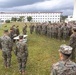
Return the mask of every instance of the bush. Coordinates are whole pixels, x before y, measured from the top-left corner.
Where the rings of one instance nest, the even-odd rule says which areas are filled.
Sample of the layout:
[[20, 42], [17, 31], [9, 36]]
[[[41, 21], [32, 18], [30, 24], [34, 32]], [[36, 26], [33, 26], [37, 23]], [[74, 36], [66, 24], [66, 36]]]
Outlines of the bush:
[[4, 22], [9, 23], [10, 23], [10, 20], [7, 20]]

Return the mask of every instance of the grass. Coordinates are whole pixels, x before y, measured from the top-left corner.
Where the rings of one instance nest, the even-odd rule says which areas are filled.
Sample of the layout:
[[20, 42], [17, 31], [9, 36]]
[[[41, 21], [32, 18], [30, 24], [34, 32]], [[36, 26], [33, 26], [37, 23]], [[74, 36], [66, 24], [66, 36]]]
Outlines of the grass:
[[[27, 65], [26, 69], [27, 73], [26, 75], [50, 75], [50, 72], [52, 64], [56, 63], [59, 59], [58, 50], [60, 45], [63, 44], [65, 43], [63, 42], [64, 41], [59, 41], [55, 39], [52, 39], [42, 35], [38, 35], [34, 33], [32, 34], [30, 34], [29, 30], [29, 26], [28, 27], [28, 38], [27, 36], [28, 42], [27, 41], [28, 46], [28, 50], [29, 54], [28, 58]], [[12, 67], [9, 69], [5, 69], [3, 65], [3, 60], [1, 50], [0, 53], [0, 75], [20, 75], [18, 71], [18, 65], [16, 57], [13, 52], [12, 50]], [[3, 35], [3, 29], [6, 29], [4, 26], [7, 25], [7, 30], [8, 29], [12, 26], [10, 25], [16, 24], [14, 25], [19, 25], [20, 32], [22, 32], [22, 28], [24, 23], [12, 23], [8, 24], [4, 24], [2, 29], [1, 31], [0, 29], [0, 36]], [[65, 42], [67, 45], [68, 43], [68, 41]], [[29, 23], [27, 24], [29, 25]]]

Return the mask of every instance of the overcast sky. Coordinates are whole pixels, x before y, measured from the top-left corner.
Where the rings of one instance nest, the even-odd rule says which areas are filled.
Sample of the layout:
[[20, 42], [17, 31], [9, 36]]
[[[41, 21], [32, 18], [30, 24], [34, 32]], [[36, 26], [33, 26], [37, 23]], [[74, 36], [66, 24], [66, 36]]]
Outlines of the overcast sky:
[[74, 0], [0, 0], [0, 12], [5, 12], [3, 11], [12, 12], [12, 11], [15, 12], [63, 12], [63, 15], [72, 15], [73, 13]]

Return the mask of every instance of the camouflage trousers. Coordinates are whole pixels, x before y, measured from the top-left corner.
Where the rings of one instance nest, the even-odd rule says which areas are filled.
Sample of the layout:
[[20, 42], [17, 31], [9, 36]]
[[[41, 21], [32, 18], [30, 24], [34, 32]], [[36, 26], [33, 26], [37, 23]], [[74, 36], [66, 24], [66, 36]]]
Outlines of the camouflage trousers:
[[2, 52], [3, 60], [5, 68], [6, 67], [10, 67], [11, 63], [11, 51], [5, 51], [7, 52]]
[[25, 36], [27, 32], [23, 32], [23, 33]]
[[47, 32], [47, 36], [50, 37], [50, 32]]
[[69, 33], [63, 33], [63, 39], [65, 40], [69, 37], [68, 34]]
[[33, 32], [33, 30], [30, 30], [30, 34], [34, 33]]
[[24, 72], [26, 67], [27, 57], [25, 58], [26, 57], [21, 58], [17, 57], [19, 70], [20, 72]]
[[45, 35], [45, 31], [43, 29], [41, 33], [43, 35]]

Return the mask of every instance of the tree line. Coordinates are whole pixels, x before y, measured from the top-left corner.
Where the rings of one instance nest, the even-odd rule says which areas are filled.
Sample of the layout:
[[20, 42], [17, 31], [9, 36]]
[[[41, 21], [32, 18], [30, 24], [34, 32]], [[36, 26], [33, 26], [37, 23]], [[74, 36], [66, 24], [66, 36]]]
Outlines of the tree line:
[[[12, 16], [11, 20], [7, 20], [5, 21], [6, 23], [15, 22], [24, 22], [25, 20], [25, 16], [20, 16], [19, 18], [13, 17]], [[29, 16], [27, 17], [27, 21], [31, 22], [30, 21], [33, 19], [31, 18], [33, 17]]]

